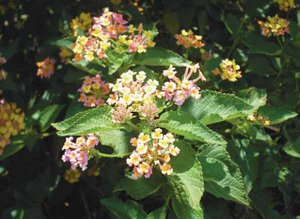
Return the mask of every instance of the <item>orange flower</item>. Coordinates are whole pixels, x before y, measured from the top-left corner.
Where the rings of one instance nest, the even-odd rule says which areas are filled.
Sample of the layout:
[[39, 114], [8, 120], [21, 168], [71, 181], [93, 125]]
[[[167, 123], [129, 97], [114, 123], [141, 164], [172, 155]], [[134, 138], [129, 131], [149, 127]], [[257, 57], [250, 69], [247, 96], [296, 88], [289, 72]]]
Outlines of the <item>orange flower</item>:
[[55, 65], [55, 60], [48, 57], [46, 59], [40, 62], [37, 62], [36, 64], [38, 68], [37, 72], [37, 76], [40, 76], [42, 78], [50, 78], [53, 73], [54, 73]]

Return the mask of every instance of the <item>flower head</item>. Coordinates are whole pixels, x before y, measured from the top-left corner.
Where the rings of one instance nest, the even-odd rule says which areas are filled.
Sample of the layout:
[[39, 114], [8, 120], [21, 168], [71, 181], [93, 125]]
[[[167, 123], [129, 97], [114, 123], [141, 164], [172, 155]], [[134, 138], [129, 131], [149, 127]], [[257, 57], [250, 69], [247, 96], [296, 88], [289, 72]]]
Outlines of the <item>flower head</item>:
[[236, 64], [235, 60], [233, 60], [225, 59], [224, 61], [223, 59], [220, 65], [221, 71], [221, 78], [224, 80], [228, 80], [232, 82], [238, 81], [237, 80], [237, 79], [242, 77], [240, 69], [240, 66], [237, 64]]
[[186, 48], [200, 48], [206, 45], [204, 43], [202, 40], [202, 36], [198, 35], [195, 35], [192, 30], [187, 30], [189, 31], [183, 30], [182, 29], [181, 34], [176, 34], [175, 37], [177, 39], [177, 43], [178, 45], [182, 45]]
[[278, 17], [278, 15], [271, 17], [269, 15], [266, 22], [260, 21], [258, 21], [259, 26], [261, 27], [262, 35], [269, 37], [272, 36], [282, 36], [289, 32], [289, 21], [288, 21], [285, 19]]
[[21, 110], [21, 109], [17, 107], [15, 103], [11, 103], [5, 102], [2, 98], [2, 101], [0, 98], [0, 155], [2, 154], [3, 150], [6, 145], [10, 144], [10, 137], [18, 134], [21, 130], [25, 128], [24, 119], [24, 114]]
[[[182, 105], [189, 96], [190, 96], [196, 99], [200, 98], [200, 93], [199, 95], [200, 88], [195, 83], [199, 80], [205, 81], [206, 80], [202, 73], [199, 69], [199, 64], [194, 64], [196, 65], [187, 65], [186, 68], [184, 75], [182, 79], [180, 79], [174, 74], [176, 74], [176, 70], [171, 66], [166, 70], [162, 73], [171, 80], [166, 82], [165, 82], [162, 88], [163, 93], [164, 94], [160, 96], [166, 96], [164, 97], [168, 100], [173, 100], [176, 105]], [[190, 78], [196, 73], [198, 73], [198, 76], [196, 78], [192, 79]]]
[[[154, 39], [155, 34], [151, 31], [144, 30], [142, 25], [140, 24], [138, 28], [131, 25], [127, 26], [127, 21], [124, 19], [122, 14], [116, 13], [110, 11], [106, 8], [103, 13], [100, 17], [94, 17], [87, 34], [83, 36], [78, 36], [76, 41], [72, 48], [72, 49], [75, 54], [74, 61], [79, 61], [83, 59], [89, 62], [93, 61], [96, 58], [101, 59], [105, 59], [107, 56], [107, 50], [112, 49], [117, 52], [120, 53], [126, 52], [131, 53], [140, 53], [145, 52], [148, 47], [154, 46], [153, 37]], [[77, 20], [74, 20], [75, 24], [77, 22]]]
[[117, 80], [115, 84], [110, 84], [111, 89], [113, 93], [107, 101], [108, 104], [114, 106], [114, 108], [112, 111], [113, 122], [118, 123], [124, 122], [127, 118], [131, 118], [133, 116], [132, 113], [137, 113], [141, 118], [146, 120], [150, 122], [154, 120], [158, 113], [158, 109], [156, 103], [156, 93], [158, 84], [158, 81], [150, 79], [146, 80], [146, 74], [142, 71], [138, 72], [134, 72], [130, 70], [121, 75]]
[[55, 60], [48, 57], [44, 60], [36, 63], [36, 64], [38, 68], [37, 72], [37, 76], [40, 76], [42, 78], [50, 78], [53, 73], [54, 73], [55, 65]]
[[78, 169], [73, 170], [71, 169], [67, 169], [64, 174], [64, 177], [65, 181], [66, 181], [71, 184], [78, 182], [81, 176], [81, 171]]
[[86, 76], [84, 81], [81, 87], [78, 91], [81, 93], [79, 98], [78, 101], [84, 103], [84, 106], [91, 107], [101, 106], [105, 104], [105, 102], [103, 98], [109, 93], [110, 89], [108, 84], [101, 80], [101, 79], [100, 75], [95, 75], [97, 76], [91, 77]]
[[77, 138], [75, 142], [73, 141], [73, 137], [67, 138], [66, 139], [65, 143], [62, 149], [66, 151], [64, 153], [61, 159], [65, 162], [70, 162], [72, 170], [74, 170], [78, 167], [82, 169], [83, 172], [87, 167], [89, 150], [94, 147], [99, 143], [98, 138], [94, 135], [88, 135], [87, 138], [83, 137], [84, 136]]
[[278, 3], [280, 10], [288, 12], [286, 11], [288, 11], [296, 7], [295, 2], [294, 0], [274, 0]]
[[78, 31], [86, 31], [90, 26], [92, 22], [92, 18], [90, 13], [86, 13], [82, 12], [79, 16], [73, 19], [70, 24], [72, 30], [73, 36], [78, 36]]
[[171, 133], [163, 134], [161, 128], [156, 128], [150, 135], [142, 133], [136, 138], [132, 138], [131, 142], [135, 149], [130, 156], [126, 161], [129, 166], [133, 168], [133, 178], [138, 178], [144, 175], [146, 178], [150, 177], [153, 171], [153, 166], [158, 166], [162, 173], [166, 175], [170, 175], [173, 171], [169, 163], [170, 159], [170, 155], [172, 156], [176, 156], [180, 153], [180, 149], [173, 144], [175, 140], [173, 135]]

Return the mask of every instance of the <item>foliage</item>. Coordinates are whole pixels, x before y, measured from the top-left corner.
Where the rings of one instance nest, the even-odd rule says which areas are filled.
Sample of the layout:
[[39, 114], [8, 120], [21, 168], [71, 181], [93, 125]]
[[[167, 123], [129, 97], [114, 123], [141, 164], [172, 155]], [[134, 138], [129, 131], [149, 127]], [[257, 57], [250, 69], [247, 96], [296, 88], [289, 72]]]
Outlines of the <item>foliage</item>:
[[150, 218], [300, 218], [300, 180], [299, 176], [300, 140], [299, 99], [300, 59], [300, 2], [276, 0], [227, 1], [223, 0], [184, 0], [138, 1], [134, 0], [76, 1], [28, 1], [12, 0], [0, 2], [0, 135], [0, 197], [0, 218]]

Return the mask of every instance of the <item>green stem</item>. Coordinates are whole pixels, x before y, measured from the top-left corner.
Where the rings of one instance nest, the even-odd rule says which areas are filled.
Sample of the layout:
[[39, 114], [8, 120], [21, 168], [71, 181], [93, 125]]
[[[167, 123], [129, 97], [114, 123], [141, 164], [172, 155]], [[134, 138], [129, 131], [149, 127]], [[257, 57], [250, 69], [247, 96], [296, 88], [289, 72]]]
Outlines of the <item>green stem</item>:
[[281, 48], [282, 49], [283, 49], [283, 45], [278, 35], [276, 38]]
[[122, 154], [107, 154], [100, 152], [96, 150], [94, 150], [93, 153], [94, 156], [100, 158], [104, 158], [102, 157], [107, 158], [122, 158], [126, 156], [130, 155], [130, 153]]
[[129, 120], [124, 123], [126, 124], [132, 128], [133, 129], [139, 131], [138, 127]]

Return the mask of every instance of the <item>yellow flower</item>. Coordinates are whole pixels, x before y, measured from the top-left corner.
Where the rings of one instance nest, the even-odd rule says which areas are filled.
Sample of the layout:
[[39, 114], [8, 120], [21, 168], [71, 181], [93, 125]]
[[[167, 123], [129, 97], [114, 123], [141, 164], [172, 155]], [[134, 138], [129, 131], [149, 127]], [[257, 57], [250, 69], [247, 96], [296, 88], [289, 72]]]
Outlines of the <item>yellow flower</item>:
[[68, 169], [65, 171], [64, 178], [67, 182], [68, 182], [72, 184], [78, 182], [81, 176], [81, 171], [79, 169], [71, 170], [73, 169]]
[[262, 33], [262, 35], [269, 37], [273, 35], [274, 36], [282, 36], [289, 32], [289, 21], [285, 19], [281, 18], [277, 15], [276, 15], [272, 17], [268, 17], [266, 22], [260, 21], [258, 21], [259, 26], [260, 25]]
[[160, 167], [162, 174], [166, 175], [170, 175], [173, 171], [173, 168], [172, 170], [171, 165], [165, 163], [161, 166]]
[[225, 59], [224, 61], [223, 59], [220, 65], [221, 71], [222, 69], [221, 78], [224, 80], [228, 80], [232, 82], [238, 81], [237, 80], [237, 79], [242, 77], [240, 69], [240, 66], [236, 64], [235, 60], [233, 60]]
[[279, 5], [280, 10], [282, 10], [287, 12], [287, 11], [296, 7], [295, 2], [294, 0], [275, 0]]

